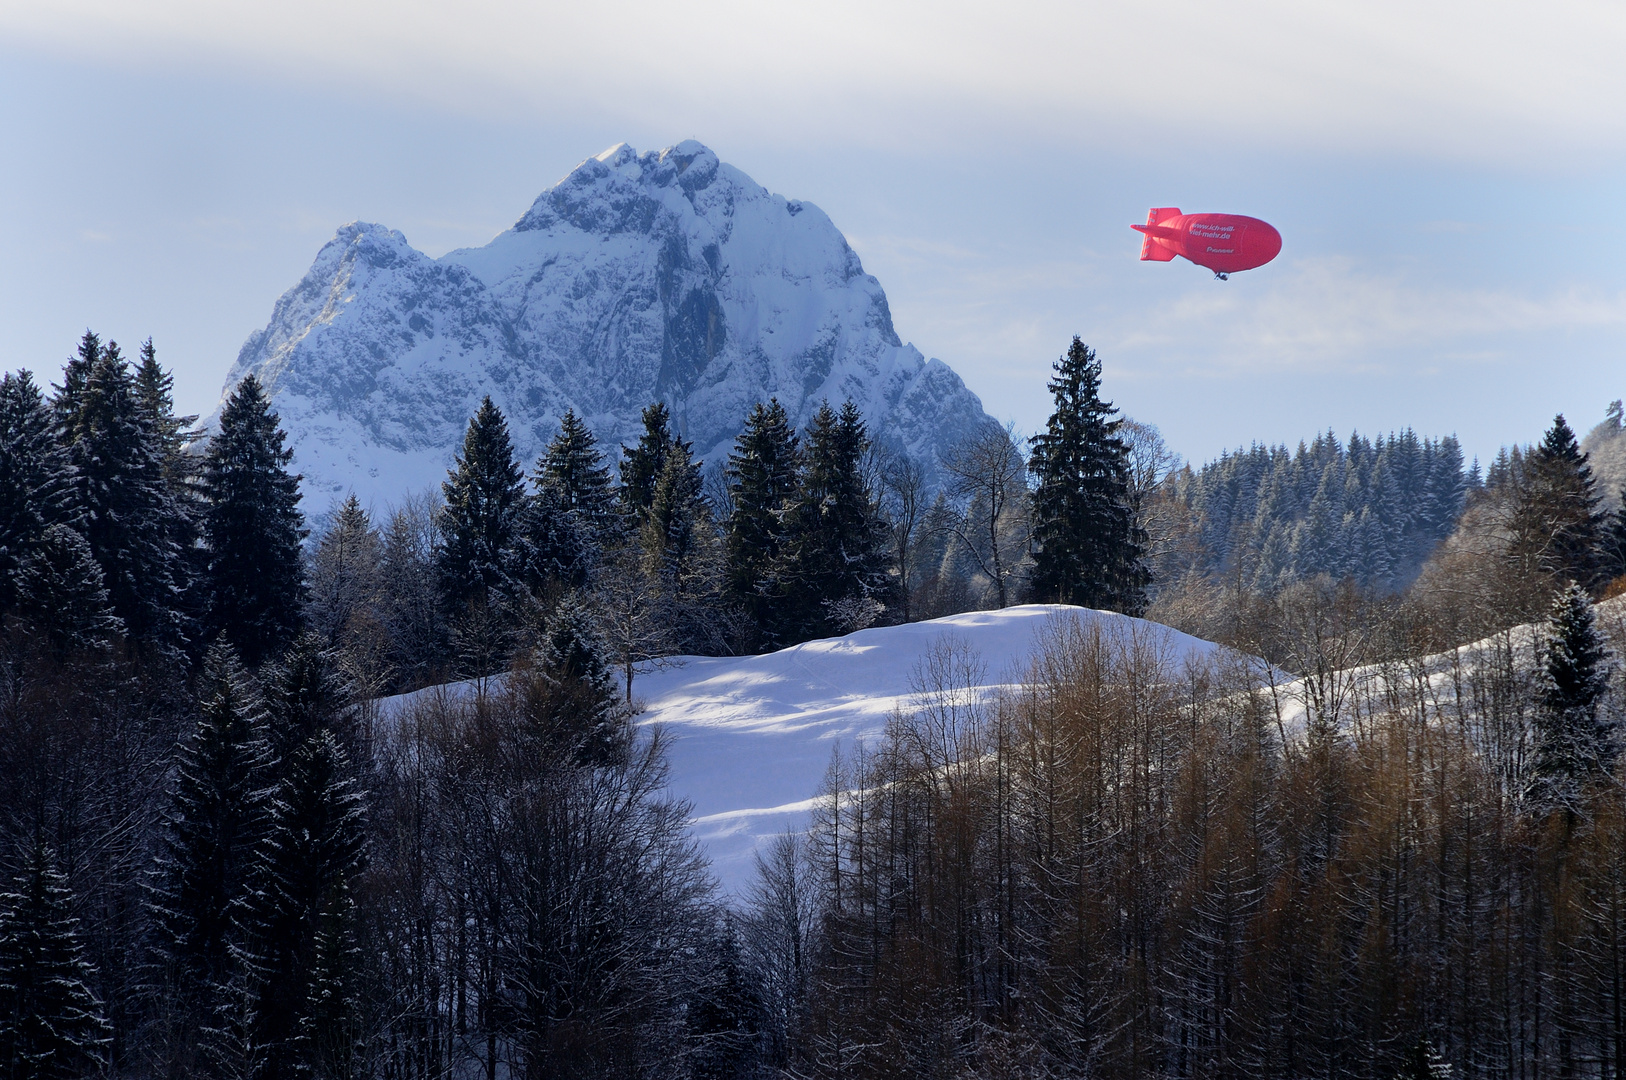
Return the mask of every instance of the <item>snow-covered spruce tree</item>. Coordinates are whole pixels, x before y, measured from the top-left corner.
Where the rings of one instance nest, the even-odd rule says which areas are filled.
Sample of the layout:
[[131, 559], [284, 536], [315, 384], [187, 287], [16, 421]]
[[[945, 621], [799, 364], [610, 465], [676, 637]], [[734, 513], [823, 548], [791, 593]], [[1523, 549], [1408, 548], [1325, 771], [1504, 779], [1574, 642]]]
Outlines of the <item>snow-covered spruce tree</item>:
[[567, 761], [577, 765], [608, 765], [625, 761], [632, 736], [627, 713], [609, 667], [605, 644], [595, 627], [593, 617], [582, 597], [572, 592], [560, 601], [550, 618], [530, 668], [516, 672], [516, 692], [523, 696], [523, 710], [543, 755], [550, 760]]
[[670, 411], [664, 403], [656, 402], [645, 408], [642, 414], [644, 430], [637, 444], [631, 447], [622, 446], [619, 494], [624, 512], [639, 523], [653, 500], [655, 487], [664, 466], [667, 454], [674, 441], [670, 426]]
[[524, 553], [523, 581], [531, 596], [545, 604], [567, 590], [587, 586], [602, 554], [598, 540], [610, 535], [611, 529], [596, 535], [584, 531], [582, 519], [571, 511], [563, 496], [550, 486], [540, 486], [527, 501], [520, 524]]
[[1516, 489], [1513, 516], [1513, 557], [1530, 571], [1544, 572], [1591, 587], [1598, 580], [1603, 518], [1597, 508], [1600, 501], [1590, 466], [1564, 416], [1559, 414], [1539, 445], [1527, 456]]
[[285, 760], [312, 735], [323, 729], [331, 730], [352, 701], [351, 689], [338, 669], [334, 656], [318, 633], [306, 632], [299, 636], [280, 660], [261, 671], [268, 720], [267, 729], [274, 753]]
[[53, 420], [29, 371], [0, 377], [0, 616], [15, 611], [21, 599], [19, 588], [25, 567], [32, 561], [50, 525], [72, 522], [73, 468], [68, 456], [56, 440]]
[[1585, 590], [1571, 582], [1553, 601], [1544, 640], [1544, 683], [1536, 723], [1536, 753], [1527, 795], [1538, 807], [1575, 807], [1588, 783], [1608, 774], [1619, 749], [1615, 718], [1605, 703], [1613, 658], [1596, 623], [1594, 611]]
[[1034, 437], [1029, 469], [1036, 482], [1033, 503], [1034, 566], [1029, 579], [1029, 595], [1040, 601], [1071, 603], [1137, 614], [1144, 606], [1148, 575], [1142, 559], [1143, 538], [1130, 507], [1127, 449], [1117, 435], [1116, 408], [1099, 397], [1101, 365], [1094, 352], [1075, 336], [1066, 354], [1057, 363], [1049, 387], [1056, 404], [1045, 431]]
[[112, 607], [133, 642], [162, 649], [178, 648], [183, 641], [185, 564], [177, 539], [187, 531], [178, 519], [186, 509], [166, 483], [163, 450], [142, 406], [135, 380], [114, 342], [103, 346], [88, 333], [54, 398], [59, 437], [73, 463], [73, 503], [78, 525], [101, 568]]
[[467, 430], [463, 447], [442, 488], [446, 503], [440, 512], [443, 543], [436, 557], [442, 602], [453, 630], [454, 647], [465, 675], [484, 676], [507, 662], [515, 620], [510, 607], [519, 593], [523, 557], [520, 526], [527, 498], [504, 416], [487, 395]]
[[328, 893], [317, 916], [306, 1000], [294, 1041], [297, 1055], [309, 1075], [327, 1080], [346, 1080], [357, 1075], [361, 1048], [360, 1013], [361, 1004], [360, 979], [365, 962], [355, 936], [356, 902], [347, 878], [337, 883]]
[[875, 608], [890, 600], [888, 566], [889, 529], [863, 471], [869, 440], [862, 416], [853, 401], [845, 402], [839, 413], [825, 403], [813, 418], [803, 439], [803, 460], [796, 502], [787, 517], [790, 526], [781, 573], [787, 584], [787, 635], [798, 640], [850, 631], [853, 617], [867, 607], [872, 622]]
[[153, 929], [156, 984], [167, 1007], [158, 1051], [168, 1071], [184, 1073], [197, 1065], [197, 1028], [212, 1011], [217, 989], [228, 974], [228, 949], [234, 908], [247, 893], [254, 850], [265, 831], [269, 815], [268, 790], [274, 763], [265, 732], [266, 712], [256, 686], [229, 646], [219, 642], [209, 649], [200, 683], [199, 722], [178, 747], [174, 779], [150, 883], [148, 903]]
[[206, 503], [202, 531], [207, 552], [211, 626], [237, 648], [244, 661], [254, 667], [281, 654], [302, 627], [305, 596], [301, 542], [306, 533], [299, 507], [298, 478], [286, 470], [293, 457], [258, 379], [250, 374], [239, 383], [221, 412], [219, 432], [210, 439], [202, 467], [201, 490]]
[[51, 851], [36, 843], [23, 871], [0, 898], [0, 1077], [4, 1080], [49, 1080], [90, 1075], [103, 1063], [111, 1032], [104, 1011], [89, 986], [93, 974], [80, 941], [67, 884], [55, 867]]
[[196, 415], [178, 416], [174, 413], [173, 394], [173, 376], [157, 362], [155, 348], [150, 337], [140, 348], [140, 360], [134, 372], [138, 398], [155, 435], [172, 484], [185, 479], [191, 471], [183, 450], [192, 436], [187, 432], [197, 420]]
[[102, 571], [83, 535], [64, 524], [48, 525], [13, 583], [17, 597], [16, 609], [60, 659], [80, 650], [105, 648], [121, 629], [122, 624], [113, 614]]
[[231, 990], [236, 1002], [236, 1060], [251, 1063], [253, 1077], [271, 1080], [313, 1072], [319, 1049], [343, 1042], [345, 1032], [328, 1029], [326, 1023], [349, 1025], [347, 1010], [328, 1008], [326, 1022], [311, 1007], [347, 997], [354, 972], [342, 970], [347, 957], [355, 956], [350, 944], [348, 884], [363, 867], [365, 839], [364, 799], [351, 778], [348, 758], [331, 732], [318, 731], [292, 754], [286, 776], [276, 791], [269, 827], [255, 854], [250, 887], [236, 906], [237, 942], [231, 947], [235, 970]]
[[671, 443], [640, 531], [645, 570], [656, 582], [674, 642], [686, 652], [716, 652], [725, 648], [716, 618], [722, 578], [721, 550], [709, 502], [704, 495], [700, 463], [692, 458], [688, 444], [680, 440]]
[[616, 519], [615, 496], [610, 470], [593, 434], [570, 408], [561, 421], [559, 431], [538, 462], [533, 480], [536, 492], [551, 491], [581, 533], [599, 543], [607, 539]]
[[759, 644], [771, 647], [783, 640], [784, 583], [779, 576], [788, 529], [787, 516], [795, 500], [798, 482], [798, 439], [786, 411], [776, 398], [753, 407], [728, 459], [727, 472], [733, 507], [726, 524], [726, 587], [729, 598], [747, 613], [759, 637]]

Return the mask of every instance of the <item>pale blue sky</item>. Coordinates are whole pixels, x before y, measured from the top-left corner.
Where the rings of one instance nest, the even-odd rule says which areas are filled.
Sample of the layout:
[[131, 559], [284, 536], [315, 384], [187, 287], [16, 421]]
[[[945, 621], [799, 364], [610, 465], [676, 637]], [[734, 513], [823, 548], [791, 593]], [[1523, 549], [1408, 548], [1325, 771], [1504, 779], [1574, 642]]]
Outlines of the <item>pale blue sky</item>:
[[[0, 3], [0, 365], [52, 376], [87, 325], [130, 346], [152, 334], [187, 411], [208, 412], [237, 350], [340, 224], [358, 218], [392, 225], [429, 254], [488, 241], [578, 161], [622, 140], [647, 150], [693, 136], [771, 189], [824, 207], [887, 289], [900, 335], [955, 367], [995, 414], [1030, 432], [1044, 422], [1048, 367], [1076, 331], [1102, 354], [1108, 395], [1197, 461], [1252, 439], [1295, 442], [1320, 430], [1458, 432], [1471, 454], [1537, 438], [1556, 410], [1584, 431], [1626, 387], [1626, 16], [1617, 4], [1342, 5], [1287, 2], [983, 6], [948, 3], [706, 4], [314, 3], [219, 5], [196, 0], [75, 0], [25, 7]], [[1140, 264], [1134, 223], [1153, 205], [1254, 214], [1278, 226], [1286, 243], [1277, 262], [1222, 284], [1189, 263]]]

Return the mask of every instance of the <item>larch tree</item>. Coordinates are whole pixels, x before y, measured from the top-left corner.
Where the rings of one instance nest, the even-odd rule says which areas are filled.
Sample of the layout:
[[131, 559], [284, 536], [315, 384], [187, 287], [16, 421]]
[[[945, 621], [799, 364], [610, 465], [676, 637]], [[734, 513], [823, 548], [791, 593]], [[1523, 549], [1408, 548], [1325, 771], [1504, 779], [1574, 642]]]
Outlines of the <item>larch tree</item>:
[[235, 646], [244, 661], [252, 667], [279, 656], [303, 626], [305, 596], [304, 564], [300, 545], [306, 534], [300, 507], [299, 477], [287, 471], [293, 456], [258, 378], [250, 374], [236, 386], [221, 413], [218, 432], [211, 438], [204, 457], [200, 487], [205, 503], [202, 533], [207, 552], [211, 626]]
[[1036, 600], [1077, 604], [1138, 614], [1144, 607], [1148, 575], [1142, 559], [1143, 538], [1132, 507], [1128, 449], [1118, 435], [1117, 409], [1100, 397], [1101, 364], [1094, 352], [1075, 336], [1066, 354], [1057, 362], [1049, 387], [1056, 404], [1044, 432], [1034, 437], [1029, 469], [1036, 483], [1033, 499], [1034, 566], [1029, 583], [1030, 595]]

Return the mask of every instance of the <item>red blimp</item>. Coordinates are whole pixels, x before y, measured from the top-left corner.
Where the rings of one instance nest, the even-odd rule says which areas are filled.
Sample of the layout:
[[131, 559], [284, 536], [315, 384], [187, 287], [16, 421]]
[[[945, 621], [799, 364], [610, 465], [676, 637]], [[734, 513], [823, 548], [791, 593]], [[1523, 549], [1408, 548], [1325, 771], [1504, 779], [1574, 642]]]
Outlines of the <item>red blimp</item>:
[[1145, 225], [1130, 226], [1144, 235], [1140, 257], [1141, 261], [1170, 261], [1178, 255], [1213, 271], [1218, 279], [1225, 280], [1234, 272], [1256, 268], [1274, 259], [1282, 248], [1282, 238], [1274, 227], [1257, 218], [1228, 214], [1183, 214], [1179, 208], [1155, 208], [1150, 210]]

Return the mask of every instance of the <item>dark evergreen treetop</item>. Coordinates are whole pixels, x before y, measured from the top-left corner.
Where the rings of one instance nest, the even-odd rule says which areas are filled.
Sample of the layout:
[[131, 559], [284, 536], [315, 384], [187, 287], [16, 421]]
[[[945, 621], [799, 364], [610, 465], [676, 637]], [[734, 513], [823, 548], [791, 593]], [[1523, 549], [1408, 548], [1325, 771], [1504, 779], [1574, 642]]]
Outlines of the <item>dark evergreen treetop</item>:
[[1142, 560], [1144, 537], [1131, 510], [1128, 450], [1117, 434], [1122, 421], [1113, 418], [1118, 410], [1099, 396], [1101, 365], [1094, 352], [1075, 336], [1066, 354], [1057, 363], [1049, 387], [1056, 403], [1045, 431], [1034, 437], [1030, 471], [1036, 482], [1033, 511], [1034, 565], [1029, 587], [1034, 599], [1070, 603], [1137, 614], [1142, 609], [1148, 576]]
[[547, 622], [530, 683], [522, 688], [526, 701], [526, 710], [545, 757], [567, 759], [578, 765], [608, 765], [623, 760], [630, 745], [632, 733], [609, 666], [605, 644], [595, 628], [593, 615], [578, 593], [564, 596]]
[[707, 537], [703, 531], [711, 527], [710, 511], [704, 497], [700, 463], [692, 459], [687, 442], [676, 441], [670, 446], [660, 473], [657, 477], [643, 526], [643, 544], [652, 569], [675, 587], [682, 587], [696, 570]]
[[577, 520], [581, 528], [591, 535], [599, 536], [607, 533], [615, 516], [613, 483], [609, 468], [593, 434], [571, 408], [561, 421], [560, 429], [537, 464], [533, 485], [538, 493], [547, 490], [554, 493], [558, 505]]
[[282, 658], [262, 675], [270, 738], [275, 754], [285, 759], [318, 730], [333, 730], [352, 700], [352, 693], [338, 669], [334, 657], [319, 634], [309, 631], [298, 636]]
[[253, 666], [281, 655], [303, 625], [304, 581], [301, 543], [306, 533], [299, 507], [299, 478], [286, 470], [293, 457], [260, 383], [252, 374], [239, 383], [221, 413], [219, 432], [210, 440], [204, 460], [200, 487], [205, 503], [202, 535], [207, 549], [211, 625], [238, 649], [245, 662]]
[[173, 376], [159, 365], [151, 338], [143, 343], [135, 375], [138, 397], [148, 421], [151, 425], [171, 475], [178, 478], [185, 473], [182, 451], [188, 440], [188, 429], [197, 421], [197, 416], [176, 416], [173, 403]]
[[467, 430], [462, 449], [443, 487], [446, 503], [441, 513], [444, 542], [438, 561], [443, 599], [453, 611], [461, 610], [468, 602], [491, 592], [505, 596], [514, 589], [521, 553], [519, 547], [521, 516], [525, 506], [523, 483], [504, 416], [487, 395]]
[[54, 402], [60, 439], [65, 443], [74, 466], [74, 497], [82, 531], [103, 571], [113, 610], [134, 642], [164, 649], [177, 647], [183, 640], [185, 565], [177, 538], [185, 534], [184, 508], [166, 483], [163, 451], [142, 406], [135, 380], [114, 343], [95, 349], [94, 335], [87, 334], [78, 363], [72, 363]]
[[[71, 441], [77, 435], [67, 428], [79, 414], [82, 404], [82, 398], [91, 370], [101, 358], [103, 349], [99, 335], [87, 329], [80, 342], [73, 357], [69, 358], [64, 367], [62, 385], [54, 387], [53, 406], [59, 423], [65, 428], [65, 438]], [[116, 353], [117, 345], [110, 342], [111, 349]]]
[[814, 416], [803, 439], [803, 459], [796, 503], [789, 513], [790, 532], [784, 561], [790, 629], [799, 639], [846, 631], [835, 612], [837, 605], [861, 599], [884, 603], [890, 593], [887, 566], [888, 528], [863, 470], [869, 443], [865, 422], [855, 404], [848, 400], [838, 413], [825, 402]]
[[55, 867], [51, 851], [36, 842], [21, 874], [0, 897], [0, 1075], [7, 1080], [53, 1080], [92, 1075], [100, 1071], [111, 1032], [102, 1006], [90, 988], [93, 971], [84, 954], [67, 884]]
[[0, 378], [0, 615], [12, 611], [19, 602], [18, 587], [27, 566], [38, 552], [48, 526], [74, 522], [72, 491], [74, 474], [70, 458], [57, 442], [53, 420], [41, 393], [26, 370]]
[[1527, 456], [1514, 512], [1515, 555], [1533, 562], [1542, 569], [1590, 588], [1599, 576], [1603, 517], [1597, 510], [1600, 500], [1588, 459], [1562, 415], [1557, 416], [1541, 443]]
[[33, 629], [43, 636], [53, 653], [60, 658], [81, 650], [106, 648], [122, 629], [122, 622], [113, 614], [102, 572], [87, 541], [78, 531], [58, 523], [46, 527], [14, 583], [17, 611], [29, 619]]
[[796, 498], [798, 485], [798, 438], [786, 412], [776, 398], [765, 404], [758, 402], [751, 411], [728, 459], [727, 474], [733, 505], [726, 525], [727, 583], [729, 595], [746, 609], [761, 630], [766, 633], [774, 622], [774, 607], [783, 600], [778, 572], [788, 528], [786, 517]]
[[623, 446], [620, 468], [620, 494], [623, 505], [627, 512], [640, 516], [648, 509], [653, 499], [655, 487], [665, 463], [666, 456], [674, 442], [670, 426], [670, 411], [665, 403], [657, 402], [645, 408], [642, 415], [644, 430], [638, 443], [632, 447]]

